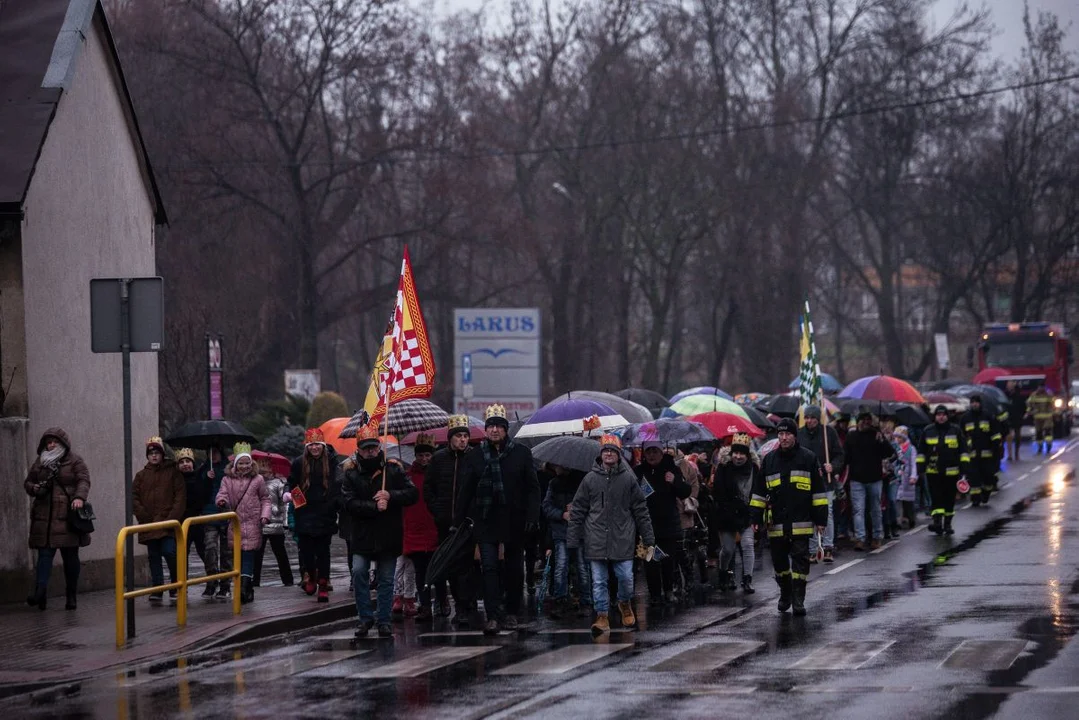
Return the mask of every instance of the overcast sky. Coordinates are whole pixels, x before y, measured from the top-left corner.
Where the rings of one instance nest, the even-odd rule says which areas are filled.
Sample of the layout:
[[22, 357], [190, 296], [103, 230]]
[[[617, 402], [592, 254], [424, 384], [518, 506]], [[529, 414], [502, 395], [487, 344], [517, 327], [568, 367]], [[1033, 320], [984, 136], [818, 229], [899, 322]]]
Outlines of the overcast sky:
[[[994, 42], [994, 47], [998, 55], [1008, 61], [1016, 60], [1024, 41], [1022, 22], [1023, 0], [984, 0], [985, 5], [990, 9], [999, 33]], [[1079, 53], [1079, 0], [1028, 0], [1034, 16], [1038, 10], [1050, 11], [1058, 15], [1065, 27], [1071, 23], [1067, 36], [1067, 45], [1070, 50]], [[492, 8], [508, 7], [508, 0], [412, 0], [424, 3], [433, 1], [438, 12], [450, 12], [461, 9], [476, 9], [485, 3]], [[947, 21], [951, 14], [964, 0], [936, 0], [935, 17], [938, 27]], [[983, 0], [966, 0], [973, 7], [978, 7]]]

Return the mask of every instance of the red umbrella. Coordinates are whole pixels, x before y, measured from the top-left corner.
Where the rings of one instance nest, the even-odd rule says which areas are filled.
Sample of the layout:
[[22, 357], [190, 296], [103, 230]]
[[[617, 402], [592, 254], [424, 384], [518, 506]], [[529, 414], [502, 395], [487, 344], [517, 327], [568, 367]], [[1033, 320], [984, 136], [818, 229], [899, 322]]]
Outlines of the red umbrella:
[[[291, 463], [289, 459], [281, 455], [254, 449], [251, 453], [252, 458], [256, 463], [268, 461], [274, 473], [279, 476], [288, 477], [291, 471]], [[229, 461], [231, 462], [234, 456], [229, 455]]]
[[745, 433], [753, 437], [762, 437], [764, 432], [747, 419], [731, 413], [713, 411], [694, 415], [684, 419], [699, 423], [710, 431], [718, 438], [724, 438], [737, 433]]
[[[443, 427], [424, 432], [433, 437], [435, 444], [440, 445], [448, 443], [448, 427]], [[483, 427], [469, 426], [469, 443], [477, 443], [481, 441], [485, 438], [485, 431]], [[400, 443], [402, 445], [415, 445], [419, 432], [414, 432], [405, 436]]]
[[922, 395], [910, 384], [902, 380], [889, 376], [880, 375], [863, 377], [849, 384], [839, 393], [838, 398], [852, 398], [888, 402], [899, 402], [920, 404], [926, 401]]

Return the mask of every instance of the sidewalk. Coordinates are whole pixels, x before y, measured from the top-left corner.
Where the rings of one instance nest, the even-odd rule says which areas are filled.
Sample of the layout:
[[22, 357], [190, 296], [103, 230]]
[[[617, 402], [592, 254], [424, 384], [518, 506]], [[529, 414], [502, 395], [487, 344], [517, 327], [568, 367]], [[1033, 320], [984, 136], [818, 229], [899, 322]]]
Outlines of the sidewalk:
[[[0, 605], [0, 635], [4, 642], [4, 652], [0, 656], [0, 695], [12, 685], [36, 685], [76, 679], [116, 665], [127, 665], [188, 649], [202, 648], [241, 636], [277, 634], [347, 618], [354, 614], [353, 595], [347, 591], [349, 583], [343, 541], [334, 541], [331, 581], [335, 588], [329, 604], [318, 604], [315, 598], [305, 595], [297, 586], [282, 587], [272, 555], [268, 549], [262, 587], [255, 590], [255, 602], [244, 606], [240, 616], [232, 615], [232, 603], [203, 599], [203, 585], [189, 587], [187, 628], [176, 626], [176, 608], [166, 601], [159, 607], [151, 606], [145, 597], [135, 599], [136, 636], [121, 651], [115, 648], [115, 596], [111, 590], [79, 594], [77, 611], [64, 611], [64, 597], [52, 597], [45, 612], [24, 603]], [[191, 573], [194, 578], [205, 574], [197, 558], [192, 558]]]

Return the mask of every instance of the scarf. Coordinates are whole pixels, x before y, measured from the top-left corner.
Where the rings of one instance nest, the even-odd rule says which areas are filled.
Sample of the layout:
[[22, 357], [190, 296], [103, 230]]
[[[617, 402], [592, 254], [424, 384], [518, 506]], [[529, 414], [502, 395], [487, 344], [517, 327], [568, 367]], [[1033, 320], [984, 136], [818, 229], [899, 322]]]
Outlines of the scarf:
[[502, 451], [496, 455], [492, 453], [492, 444], [488, 441], [484, 441], [481, 446], [485, 462], [485, 466], [477, 485], [475, 502], [481, 518], [485, 520], [487, 519], [493, 506], [504, 506], [506, 501], [505, 492], [502, 475], [501, 460], [515, 446], [512, 440], [507, 439]]
[[55, 467], [67, 452], [66, 448], [62, 444], [58, 444], [53, 450], [45, 450], [40, 453], [39, 459], [42, 466], [51, 469]]

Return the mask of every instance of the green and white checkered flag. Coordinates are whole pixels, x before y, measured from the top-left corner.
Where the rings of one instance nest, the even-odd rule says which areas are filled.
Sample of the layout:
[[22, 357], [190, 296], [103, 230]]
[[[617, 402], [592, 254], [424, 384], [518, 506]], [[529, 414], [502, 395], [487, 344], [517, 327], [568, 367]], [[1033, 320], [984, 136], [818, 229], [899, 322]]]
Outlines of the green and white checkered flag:
[[800, 346], [801, 354], [799, 370], [799, 393], [802, 406], [822, 405], [822, 395], [819, 364], [813, 336], [813, 330], [808, 299], [806, 299], [801, 322], [801, 341]]

